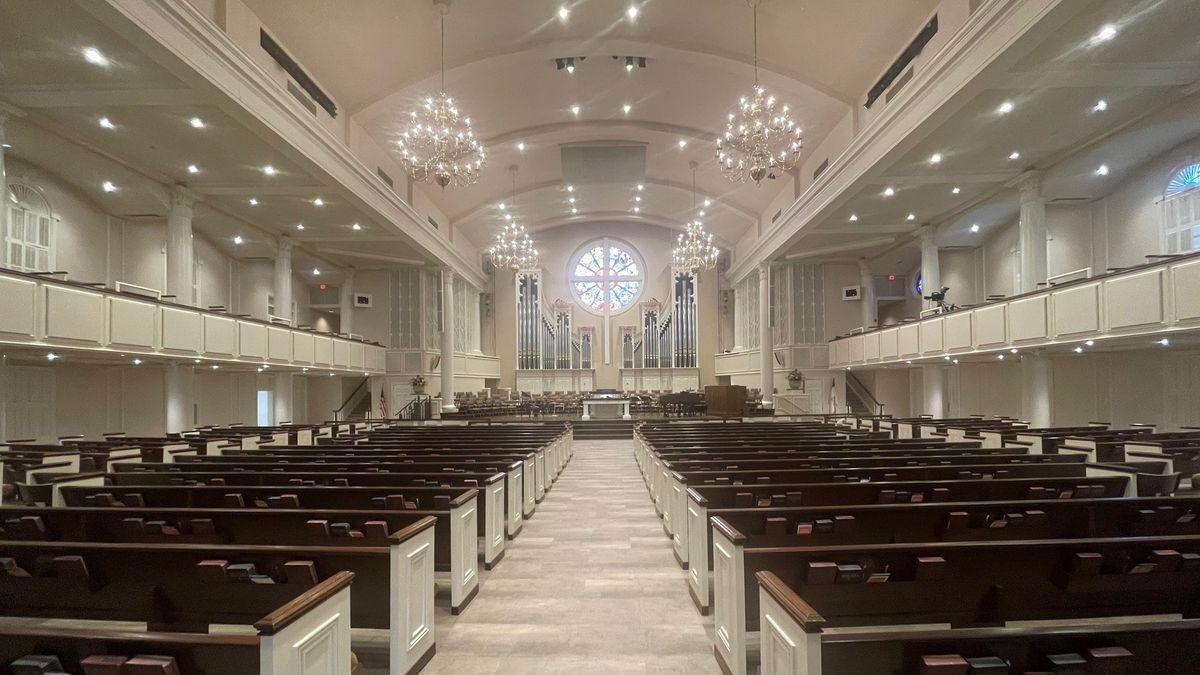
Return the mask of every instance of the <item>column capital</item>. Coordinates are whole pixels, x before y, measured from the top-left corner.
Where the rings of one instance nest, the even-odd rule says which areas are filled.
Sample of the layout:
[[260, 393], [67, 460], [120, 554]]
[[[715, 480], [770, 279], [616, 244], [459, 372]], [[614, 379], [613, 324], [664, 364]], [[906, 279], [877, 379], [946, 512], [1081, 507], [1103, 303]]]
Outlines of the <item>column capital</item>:
[[277, 239], [277, 253], [281, 255], [290, 255], [294, 247], [295, 243], [288, 235], [280, 235]]
[[1008, 182], [1006, 186], [1012, 188], [1020, 190], [1022, 202], [1041, 198], [1041, 193], [1043, 176], [1043, 172], [1038, 170], [1030, 170], [1019, 175]]
[[171, 189], [171, 204], [172, 208], [177, 207], [192, 208], [195, 202], [199, 200], [199, 195], [195, 192], [182, 185], [174, 185]]
[[356, 272], [355, 266], [348, 266], [343, 269], [343, 273], [344, 277], [348, 280], [353, 280]]
[[861, 275], [867, 275], [872, 274], [870, 269], [869, 262], [867, 258], [863, 257], [864, 258], [859, 258], [858, 263], [859, 270]]
[[769, 275], [772, 265], [770, 261], [764, 261], [759, 264], [757, 268], [761, 276], [762, 275]]
[[443, 283], [451, 283], [454, 281], [456, 274], [455, 270], [452, 267], [446, 266], [439, 268], [442, 276]]
[[935, 239], [937, 231], [936, 227], [929, 225], [924, 225], [917, 230], [918, 235], [923, 246], [936, 246], [936, 242]]

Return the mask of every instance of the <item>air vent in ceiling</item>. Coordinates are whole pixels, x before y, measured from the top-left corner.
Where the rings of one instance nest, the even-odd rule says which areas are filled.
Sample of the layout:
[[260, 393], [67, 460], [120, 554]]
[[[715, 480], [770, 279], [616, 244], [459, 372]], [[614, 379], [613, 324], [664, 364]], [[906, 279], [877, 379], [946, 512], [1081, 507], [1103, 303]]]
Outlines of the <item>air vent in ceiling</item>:
[[604, 184], [637, 183], [644, 181], [646, 170], [646, 145], [613, 142], [564, 145], [560, 147], [563, 181], [568, 184]]
[[430, 225], [436, 229], [440, 228], [438, 221], [431, 216], [427, 216], [427, 219]]
[[913, 77], [915, 68], [909, 68], [904, 75], [899, 78], [891, 89], [889, 89], [885, 97], [885, 103], [890, 103], [893, 98], [909, 83]]
[[394, 189], [394, 182], [392, 178], [385, 172], [380, 168], [378, 166], [376, 172], [378, 177], [390, 187]]
[[869, 109], [876, 101], [897, 79], [936, 34], [938, 30], [938, 18], [936, 14], [922, 29], [921, 31], [888, 69], [876, 84], [869, 91], [864, 107]]
[[813, 181], [817, 180], [829, 167], [829, 159], [827, 158], [813, 171]]
[[315, 102], [328, 112], [331, 117], [337, 117], [337, 108], [332, 100], [312, 79], [290, 55], [264, 30], [260, 30], [260, 45]]
[[312, 114], [315, 116], [317, 109], [315, 102], [303, 91], [294, 84], [290, 79], [287, 83], [287, 91]]

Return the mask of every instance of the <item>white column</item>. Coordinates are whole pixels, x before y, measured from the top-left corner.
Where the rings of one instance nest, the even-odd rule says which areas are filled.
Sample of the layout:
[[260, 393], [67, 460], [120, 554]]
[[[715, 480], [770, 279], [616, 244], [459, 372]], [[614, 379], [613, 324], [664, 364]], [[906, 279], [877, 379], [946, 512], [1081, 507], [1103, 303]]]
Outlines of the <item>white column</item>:
[[[921, 272], [923, 283], [923, 295], [927, 296], [941, 289], [939, 251], [935, 240], [936, 234], [936, 228], [926, 225], [919, 232], [921, 248]], [[923, 307], [934, 307], [935, 303], [923, 300]]]
[[[9, 118], [8, 114], [0, 112], [0, 245], [2, 245], [8, 232], [9, 203], [6, 170], [6, 149], [2, 146], [6, 142], [6, 128]], [[6, 250], [0, 250], [0, 265], [4, 264], [8, 255]]]
[[193, 414], [193, 386], [194, 370], [192, 366], [168, 361], [164, 375], [165, 427], [166, 433], [175, 433], [192, 429], [194, 425]]
[[171, 206], [167, 219], [166, 259], [167, 281], [166, 293], [175, 296], [175, 302], [190, 305], [195, 305], [194, 290], [194, 263], [192, 221], [195, 197], [192, 192], [181, 186], [174, 186], [171, 197]]
[[340, 332], [347, 334], [352, 333], [353, 323], [354, 299], [354, 286], [355, 268], [350, 267], [345, 270], [345, 276], [340, 291]]
[[773, 369], [774, 364], [773, 349], [773, 338], [770, 317], [770, 266], [767, 262], [759, 266], [759, 320], [760, 342], [760, 389], [762, 393], [762, 407], [767, 408], [773, 408], [773, 394], [774, 390]]
[[456, 412], [454, 401], [454, 270], [445, 267], [442, 271], [442, 325], [440, 371], [441, 379], [442, 403], [441, 408], [442, 412]]
[[946, 416], [945, 397], [945, 369], [938, 365], [922, 365], [924, 402], [922, 412], [937, 418], [942, 418]]
[[1040, 172], [1030, 171], [1019, 177], [1014, 183], [1020, 192], [1019, 249], [1021, 253], [1021, 288], [1016, 291], [1022, 293], [1038, 290], [1040, 283], [1045, 283], [1047, 279], [1047, 234], [1045, 200], [1042, 194], [1042, 177]]
[[869, 267], [867, 259], [859, 259], [860, 283], [862, 290], [860, 299], [861, 303], [862, 323], [864, 330], [869, 330], [877, 326], [877, 306], [874, 276]]
[[1021, 353], [1021, 393], [1022, 397], [1021, 410], [1022, 418], [1036, 428], [1048, 428], [1052, 423], [1052, 399], [1053, 395], [1052, 364], [1050, 359], [1044, 352], [1031, 352]]
[[277, 252], [275, 259], [273, 286], [274, 308], [275, 315], [291, 319], [292, 291], [292, 251], [295, 243], [287, 236], [281, 236], [278, 241]]
[[272, 393], [275, 425], [287, 421], [296, 421], [293, 416], [293, 391], [294, 373], [281, 372], [272, 374]]

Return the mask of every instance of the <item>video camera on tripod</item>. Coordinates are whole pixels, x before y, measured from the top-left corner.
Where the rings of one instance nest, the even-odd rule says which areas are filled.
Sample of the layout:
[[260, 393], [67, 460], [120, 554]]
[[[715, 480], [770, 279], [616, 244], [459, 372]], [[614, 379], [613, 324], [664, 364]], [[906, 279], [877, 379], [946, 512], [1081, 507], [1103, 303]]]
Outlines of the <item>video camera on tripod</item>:
[[942, 313], [952, 311], [958, 309], [955, 305], [946, 304], [945, 300], [947, 293], [950, 289], [949, 287], [942, 287], [940, 290], [932, 292], [929, 296], [924, 296], [924, 299], [934, 302], [938, 313]]

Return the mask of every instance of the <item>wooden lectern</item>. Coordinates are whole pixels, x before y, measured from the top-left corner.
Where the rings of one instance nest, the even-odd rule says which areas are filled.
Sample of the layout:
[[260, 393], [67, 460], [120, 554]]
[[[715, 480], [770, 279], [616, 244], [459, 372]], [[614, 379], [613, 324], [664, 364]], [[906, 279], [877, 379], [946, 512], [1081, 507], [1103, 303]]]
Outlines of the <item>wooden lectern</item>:
[[707, 406], [707, 414], [711, 416], [718, 416], [724, 418], [736, 417], [740, 418], [746, 416], [747, 387], [738, 385], [710, 385], [705, 387], [705, 399]]

